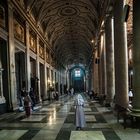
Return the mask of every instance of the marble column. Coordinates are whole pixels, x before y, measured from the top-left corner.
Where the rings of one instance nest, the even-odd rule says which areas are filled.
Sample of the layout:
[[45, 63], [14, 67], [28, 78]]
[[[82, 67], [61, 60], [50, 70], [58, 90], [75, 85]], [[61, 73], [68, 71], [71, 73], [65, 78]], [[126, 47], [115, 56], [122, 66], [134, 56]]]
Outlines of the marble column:
[[8, 18], [9, 22], [8, 20], [9, 32], [9, 69], [10, 73], [9, 74], [10, 77], [9, 82], [10, 80], [9, 85], [10, 83], [9, 87], [10, 87], [9, 99], [8, 103], [9, 102], [8, 106], [9, 110], [12, 110], [16, 108], [17, 106], [17, 102], [16, 87], [16, 81], [15, 66], [15, 52], [14, 37], [14, 27], [13, 12], [13, 7], [11, 2], [9, 0], [8, 5]]
[[55, 69], [53, 67], [53, 85], [55, 89], [55, 82], [56, 84], [55, 79]]
[[88, 85], [89, 83], [89, 90], [93, 90], [93, 59], [90, 65], [89, 72]]
[[86, 70], [85, 75], [85, 87], [87, 92], [89, 90], [89, 86], [88, 82], [89, 78], [88, 79], [89, 74], [88, 70]]
[[139, 58], [140, 54], [140, 26], [139, 28], [140, 22], [140, 2], [139, 0], [135, 0], [134, 2], [133, 0], [133, 44], [134, 42], [133, 49], [133, 71], [134, 69], [133, 76], [133, 91], [134, 95], [132, 103], [133, 108], [133, 112], [140, 113], [140, 56]]
[[114, 19], [110, 16], [108, 16], [106, 22], [105, 26], [106, 44], [106, 66], [107, 82], [107, 88], [106, 101], [106, 105], [110, 106], [110, 104], [113, 100], [115, 93], [115, 78], [114, 63], [114, 33], [113, 35], [114, 31], [113, 24]]
[[40, 90], [40, 70], [39, 57], [39, 37], [37, 34], [37, 50], [36, 63], [36, 76], [39, 80], [38, 81], [38, 86], [37, 84], [38, 88], [38, 94], [39, 102], [42, 102]]
[[50, 87], [52, 87], [52, 76], [51, 67], [49, 67], [49, 73], [50, 77], [49, 75], [50, 79]]
[[25, 67], [26, 75], [26, 90], [29, 91], [30, 91], [31, 83], [31, 74], [30, 76], [31, 71], [30, 58], [30, 51], [29, 36], [29, 25], [27, 21], [26, 24], [26, 53], [25, 51], [26, 59], [26, 63], [25, 61], [26, 64], [25, 65], [26, 69]]
[[98, 70], [99, 84], [99, 92], [98, 96], [100, 96], [102, 93], [102, 73], [101, 68], [102, 70], [101, 61], [101, 42], [97, 42], [99, 43], [98, 46], [98, 60], [99, 58], [98, 63]]
[[[58, 85], [58, 73], [57, 75], [58, 71], [56, 69], [55, 73], [56, 71], [56, 79], [55, 80]], [[58, 90], [58, 89], [57, 88], [57, 90]]]
[[46, 45], [44, 45], [44, 80], [43, 78], [44, 82], [44, 99], [47, 99], [47, 70], [46, 57]]
[[66, 74], [67, 84], [67, 89], [71, 88], [70, 87], [70, 83], [69, 79], [70, 81], [69, 75], [69, 71], [68, 69]]
[[94, 85], [93, 83], [95, 82], [92, 80], [94, 80], [93, 76], [94, 72], [94, 57], [91, 64], [91, 72], [92, 76], [91, 81], [91, 90], [94, 90], [93, 84]]
[[106, 95], [106, 86], [107, 88], [106, 83], [106, 52], [105, 39], [105, 32], [103, 32], [103, 36], [102, 49], [102, 62], [101, 60], [102, 64], [102, 94]]
[[100, 72], [100, 95], [102, 98], [105, 94], [106, 96], [106, 58], [105, 43], [105, 33], [103, 32], [101, 33], [100, 48], [100, 61], [99, 66], [100, 64], [100, 70], [99, 68]]
[[125, 108], [128, 107], [128, 63], [127, 46], [127, 38], [126, 23], [122, 20], [123, 12], [124, 0], [116, 0], [114, 6], [114, 42], [115, 60], [115, 103]]
[[99, 92], [99, 73], [98, 64], [99, 66], [98, 61], [98, 52], [96, 48], [95, 52], [94, 56], [95, 54], [94, 58], [94, 62], [93, 66], [94, 64], [93, 68], [94, 66], [93, 80], [93, 88], [94, 92], [98, 94]]
[[58, 70], [58, 86], [59, 96], [60, 94], [60, 83], [61, 85], [60, 80], [60, 72]]

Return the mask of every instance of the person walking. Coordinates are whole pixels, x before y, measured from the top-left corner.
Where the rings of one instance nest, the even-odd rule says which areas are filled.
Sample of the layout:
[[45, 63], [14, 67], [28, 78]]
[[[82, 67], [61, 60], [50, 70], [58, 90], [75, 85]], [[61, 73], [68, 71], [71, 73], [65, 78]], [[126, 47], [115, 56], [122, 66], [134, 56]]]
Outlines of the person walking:
[[83, 98], [79, 93], [76, 97], [74, 104], [75, 106], [75, 118], [76, 130], [83, 129], [81, 128], [85, 127], [85, 122], [84, 107], [84, 99]]

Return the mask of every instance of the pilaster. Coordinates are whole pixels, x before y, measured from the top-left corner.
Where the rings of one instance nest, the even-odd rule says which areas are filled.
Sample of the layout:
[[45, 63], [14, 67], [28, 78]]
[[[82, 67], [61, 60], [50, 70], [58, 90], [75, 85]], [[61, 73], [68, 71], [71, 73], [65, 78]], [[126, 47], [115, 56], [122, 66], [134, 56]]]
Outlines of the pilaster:
[[10, 85], [9, 101], [9, 102], [8, 108], [11, 110], [16, 108], [17, 106], [17, 102], [16, 87], [16, 81], [15, 66], [15, 52], [14, 37], [14, 28], [13, 13], [13, 6], [11, 2], [9, 0], [8, 7], [8, 20], [9, 36], [9, 40], [8, 38], [9, 44], [9, 69], [10, 83], [9, 81]]

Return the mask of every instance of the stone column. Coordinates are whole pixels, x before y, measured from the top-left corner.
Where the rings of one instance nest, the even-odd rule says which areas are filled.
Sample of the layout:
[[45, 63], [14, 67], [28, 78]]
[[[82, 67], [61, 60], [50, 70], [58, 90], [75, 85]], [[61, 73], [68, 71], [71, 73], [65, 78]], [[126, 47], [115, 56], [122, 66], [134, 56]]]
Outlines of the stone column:
[[9, 68], [10, 74], [9, 72], [10, 80], [9, 78], [10, 82], [9, 81], [10, 85], [8, 86], [10, 86], [9, 101], [8, 108], [11, 110], [17, 107], [17, 102], [16, 87], [16, 81], [15, 66], [15, 52], [14, 37], [14, 28], [13, 13], [13, 8], [11, 3], [9, 0], [8, 5], [8, 18], [9, 34]]
[[101, 42], [98, 42], [98, 60], [99, 58], [98, 65], [98, 70], [99, 84], [99, 95], [98, 93], [99, 97], [102, 93], [102, 75], [101, 68], [102, 70], [101, 63]]
[[100, 96], [103, 97], [106, 93], [106, 58], [105, 43], [105, 33], [103, 32], [101, 33], [100, 46], [100, 53], [99, 51], [100, 57], [99, 69], [100, 73]]
[[50, 79], [50, 87], [52, 87], [52, 76], [51, 67], [49, 67], [49, 71]]
[[60, 71], [57, 72], [58, 76], [58, 89], [60, 95], [60, 83], [61, 85], [60, 80]]
[[103, 37], [102, 35], [103, 38], [102, 43], [102, 47], [101, 45], [102, 49], [102, 62], [101, 60], [102, 64], [102, 94], [106, 95], [106, 52], [105, 39], [105, 32], [103, 32]]
[[44, 99], [47, 99], [47, 70], [46, 57], [46, 45], [44, 45]]
[[55, 79], [55, 69], [53, 67], [53, 85], [55, 90], [55, 82], [56, 84]]
[[93, 59], [90, 65], [89, 72], [88, 85], [89, 83], [89, 90], [93, 90]]
[[25, 63], [26, 70], [25, 68], [26, 74], [26, 90], [29, 91], [30, 91], [31, 83], [31, 74], [30, 76], [31, 71], [30, 58], [30, 50], [29, 37], [29, 25], [26, 21], [26, 53], [25, 51], [26, 55], [25, 53], [26, 57], [26, 63], [25, 61], [26, 65]]
[[93, 82], [93, 88], [95, 93], [99, 94], [99, 68], [98, 67], [99, 63], [98, 52], [96, 48], [95, 52], [94, 56], [95, 54], [94, 58], [94, 62], [93, 66], [94, 64], [94, 68], [93, 79], [94, 77]]
[[92, 76], [91, 81], [91, 90], [94, 90], [93, 84], [94, 86], [94, 80], [93, 82], [94, 78], [93, 80], [94, 70], [94, 57], [91, 64], [91, 72]]
[[133, 76], [133, 90], [134, 95], [132, 103], [133, 108], [133, 112], [138, 113], [140, 113], [140, 56], [139, 58], [140, 54], [140, 26], [139, 28], [140, 22], [140, 2], [139, 0], [135, 0], [134, 2], [133, 0], [133, 41], [134, 45], [133, 46], [133, 71], [134, 69]]
[[69, 79], [70, 81], [69, 76], [69, 70], [67, 70], [66, 73], [66, 78], [67, 82], [66, 80], [67, 85], [67, 89], [71, 88], [70, 87], [70, 84]]
[[39, 37], [37, 34], [37, 50], [36, 63], [36, 75], [39, 80], [38, 81], [38, 86], [37, 84], [38, 88], [38, 94], [39, 102], [43, 101], [42, 100], [41, 98], [40, 87], [40, 70], [39, 57]]
[[[59, 76], [59, 87], [62, 83], [61, 76], [61, 71], [60, 69]], [[60, 87], [60, 95], [61, 93], [62, 95], [61, 91], [62, 92]]]
[[85, 72], [85, 88], [87, 92], [89, 90], [89, 86], [88, 83], [89, 77], [88, 79], [89, 73], [87, 69]]
[[107, 87], [106, 102], [106, 106], [110, 106], [110, 104], [113, 100], [115, 93], [115, 78], [114, 63], [114, 32], [113, 28], [114, 30], [113, 26], [114, 20], [111, 16], [109, 16], [106, 21], [105, 28], [106, 34], [105, 32], [106, 38], [106, 66], [107, 82]]
[[128, 64], [127, 47], [127, 38], [126, 23], [123, 22], [125, 21], [122, 21], [123, 12], [124, 0], [117, 0], [115, 1], [114, 10], [114, 42], [115, 60], [115, 103], [125, 108], [128, 107]]

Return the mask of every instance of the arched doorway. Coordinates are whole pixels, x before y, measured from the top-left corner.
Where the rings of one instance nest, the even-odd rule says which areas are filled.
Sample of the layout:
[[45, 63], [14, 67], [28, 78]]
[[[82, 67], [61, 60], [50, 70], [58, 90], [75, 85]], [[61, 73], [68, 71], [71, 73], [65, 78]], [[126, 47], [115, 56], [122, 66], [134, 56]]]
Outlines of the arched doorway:
[[85, 76], [85, 71], [81, 68], [79, 67], [75, 67], [70, 70], [70, 74], [71, 80], [70, 78], [71, 87], [73, 87], [75, 92], [83, 92], [85, 89], [85, 80], [84, 82]]

